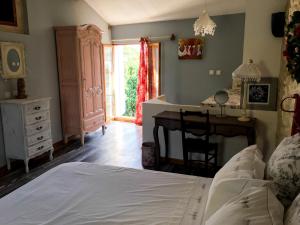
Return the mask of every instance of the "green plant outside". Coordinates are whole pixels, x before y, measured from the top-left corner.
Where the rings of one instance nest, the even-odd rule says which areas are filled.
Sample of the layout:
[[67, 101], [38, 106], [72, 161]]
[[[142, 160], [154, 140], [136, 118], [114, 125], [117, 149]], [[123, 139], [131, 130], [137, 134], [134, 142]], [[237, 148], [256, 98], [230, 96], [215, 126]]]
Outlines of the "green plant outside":
[[139, 49], [135, 47], [133, 49], [133, 47], [129, 45], [124, 47], [124, 53], [125, 85], [125, 92], [126, 98], [125, 102], [126, 106], [126, 110], [123, 116], [134, 117], [136, 112], [137, 88], [138, 77], [139, 57]]

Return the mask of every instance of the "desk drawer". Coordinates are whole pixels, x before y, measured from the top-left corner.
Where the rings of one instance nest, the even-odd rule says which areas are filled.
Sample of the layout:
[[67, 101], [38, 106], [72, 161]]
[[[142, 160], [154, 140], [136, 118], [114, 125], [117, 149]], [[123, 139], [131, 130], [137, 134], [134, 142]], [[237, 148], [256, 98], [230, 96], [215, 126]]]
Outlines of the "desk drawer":
[[31, 146], [43, 141], [47, 140], [51, 138], [51, 133], [49, 128], [48, 130], [34, 135], [29, 137], [27, 137], [27, 142], [28, 146]]
[[28, 103], [25, 107], [25, 110], [26, 114], [31, 114], [39, 112], [46, 111], [49, 109], [49, 101], [40, 101], [36, 102], [33, 103], [29, 104]]
[[53, 148], [52, 144], [52, 140], [51, 139], [43, 142], [41, 142], [35, 145], [28, 148], [28, 155], [29, 157], [38, 155], [44, 152], [48, 151], [52, 148]]
[[49, 119], [49, 112], [47, 111], [43, 112], [37, 113], [30, 115], [26, 115], [25, 122], [26, 120], [26, 125], [30, 125], [38, 123]]
[[32, 125], [26, 127], [26, 132], [27, 136], [30, 136], [47, 130], [50, 129], [50, 122], [49, 120], [47, 121], [42, 122]]

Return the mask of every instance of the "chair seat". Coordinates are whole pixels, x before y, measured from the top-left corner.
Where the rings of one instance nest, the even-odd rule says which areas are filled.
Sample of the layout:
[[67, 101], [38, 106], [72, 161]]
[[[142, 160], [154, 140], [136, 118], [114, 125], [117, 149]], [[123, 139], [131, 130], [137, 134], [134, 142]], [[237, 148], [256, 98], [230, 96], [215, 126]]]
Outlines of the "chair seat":
[[213, 151], [215, 151], [217, 147], [217, 144], [215, 143], [208, 143], [205, 141], [199, 138], [187, 138], [185, 141], [185, 143], [186, 151], [190, 152], [199, 153], [203, 153]]

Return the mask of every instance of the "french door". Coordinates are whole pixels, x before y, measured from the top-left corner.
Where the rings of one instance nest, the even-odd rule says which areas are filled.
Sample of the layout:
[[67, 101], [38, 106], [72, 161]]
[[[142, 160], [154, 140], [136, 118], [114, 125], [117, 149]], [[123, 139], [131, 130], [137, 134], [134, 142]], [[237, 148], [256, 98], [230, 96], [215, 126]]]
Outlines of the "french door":
[[[119, 45], [104, 45], [104, 66], [106, 90], [106, 117], [107, 121], [113, 120], [130, 121], [135, 121], [133, 120], [135, 110], [136, 100], [135, 102], [138, 74], [140, 48], [138, 44], [126, 45]], [[148, 55], [152, 60], [151, 65], [153, 69], [153, 75], [149, 81], [151, 84], [151, 88], [149, 88], [149, 97], [157, 97], [160, 93], [161, 90], [160, 85], [160, 43], [151, 43], [151, 54]]]

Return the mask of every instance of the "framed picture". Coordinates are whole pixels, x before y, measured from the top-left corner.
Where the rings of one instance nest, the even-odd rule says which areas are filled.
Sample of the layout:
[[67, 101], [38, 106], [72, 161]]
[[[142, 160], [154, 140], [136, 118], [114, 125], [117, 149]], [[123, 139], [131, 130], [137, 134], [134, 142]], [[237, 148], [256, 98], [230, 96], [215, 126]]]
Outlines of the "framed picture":
[[178, 44], [178, 57], [180, 60], [197, 59], [202, 59], [203, 56], [203, 52], [204, 40], [200, 38], [192, 38], [190, 39], [179, 39]]
[[0, 24], [5, 25], [13, 26], [17, 26], [17, 21], [16, 8], [16, 4], [15, 0], [11, 0], [7, 1], [0, 1]]
[[28, 34], [28, 22], [27, 13], [26, 0], [0, 0], [0, 31], [17, 33], [21, 33]]
[[[257, 110], [273, 111], [277, 111], [277, 94], [278, 78], [268, 77], [263, 77], [260, 82], [252, 82], [247, 84], [247, 104], [246, 104], [248, 109]], [[242, 85], [241, 96], [241, 106], [242, 104], [244, 89], [244, 85]]]
[[255, 84], [248, 84], [248, 94], [247, 98], [248, 104], [258, 104], [267, 105], [269, 104], [270, 96], [270, 89], [271, 85], [268, 83], [259, 83]]
[[25, 68], [25, 61], [24, 46], [22, 43], [4, 42], [0, 42], [0, 75], [5, 79], [24, 78], [26, 69]]

